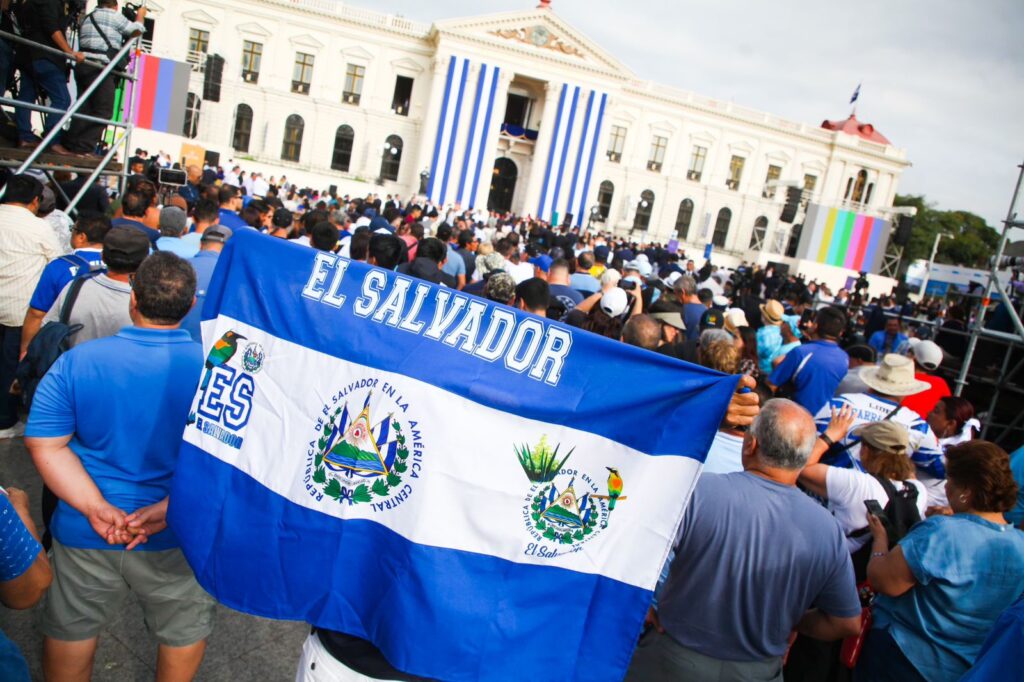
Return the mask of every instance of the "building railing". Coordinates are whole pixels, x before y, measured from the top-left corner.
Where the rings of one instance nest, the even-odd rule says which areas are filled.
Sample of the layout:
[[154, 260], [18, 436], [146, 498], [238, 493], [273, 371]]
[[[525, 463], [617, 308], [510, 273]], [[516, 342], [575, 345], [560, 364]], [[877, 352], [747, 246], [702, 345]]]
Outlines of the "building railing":
[[386, 14], [352, 6], [335, 0], [259, 0], [266, 4], [303, 10], [327, 16], [340, 18], [369, 26], [389, 29], [416, 36], [426, 36], [432, 28], [430, 24], [414, 21], [400, 16]]

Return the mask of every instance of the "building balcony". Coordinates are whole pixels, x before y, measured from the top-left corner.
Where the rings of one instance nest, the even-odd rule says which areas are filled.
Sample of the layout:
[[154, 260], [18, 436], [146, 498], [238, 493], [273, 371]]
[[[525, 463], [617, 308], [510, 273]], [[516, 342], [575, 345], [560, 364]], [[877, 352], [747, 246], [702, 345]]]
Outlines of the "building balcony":
[[507, 123], [502, 123], [500, 129], [501, 134], [517, 140], [532, 142], [536, 142], [538, 135], [538, 131]]

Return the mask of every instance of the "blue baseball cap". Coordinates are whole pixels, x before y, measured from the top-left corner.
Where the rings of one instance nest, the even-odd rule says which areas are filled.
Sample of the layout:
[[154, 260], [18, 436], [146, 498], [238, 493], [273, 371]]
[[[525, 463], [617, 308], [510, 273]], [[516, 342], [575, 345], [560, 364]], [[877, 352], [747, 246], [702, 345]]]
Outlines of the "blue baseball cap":
[[544, 272], [548, 272], [553, 261], [551, 257], [545, 254], [541, 254], [533, 258], [529, 259], [529, 263], [539, 268]]

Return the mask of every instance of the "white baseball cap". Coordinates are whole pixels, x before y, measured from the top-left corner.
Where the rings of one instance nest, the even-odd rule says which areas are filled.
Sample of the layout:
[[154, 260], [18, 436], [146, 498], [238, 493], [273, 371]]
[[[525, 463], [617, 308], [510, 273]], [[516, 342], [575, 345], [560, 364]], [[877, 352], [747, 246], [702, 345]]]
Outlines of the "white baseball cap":
[[621, 315], [628, 309], [628, 298], [625, 290], [617, 287], [610, 289], [603, 294], [600, 301], [600, 306], [603, 312], [613, 318]]
[[922, 340], [915, 338], [909, 340], [910, 346], [910, 352], [919, 365], [925, 369], [931, 371], [935, 370], [941, 365], [943, 358], [943, 352], [940, 346], [929, 340]]

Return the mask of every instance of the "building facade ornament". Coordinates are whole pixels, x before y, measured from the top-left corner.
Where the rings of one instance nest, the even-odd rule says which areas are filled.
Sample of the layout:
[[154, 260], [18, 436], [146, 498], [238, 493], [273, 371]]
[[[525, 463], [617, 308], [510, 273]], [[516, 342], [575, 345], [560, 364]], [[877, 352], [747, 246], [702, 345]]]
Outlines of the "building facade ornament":
[[504, 39], [531, 45], [540, 48], [553, 50], [560, 53], [581, 58], [585, 58], [584, 54], [576, 47], [565, 42], [543, 25], [537, 25], [526, 28], [512, 29], [498, 29], [490, 31], [489, 33]]

